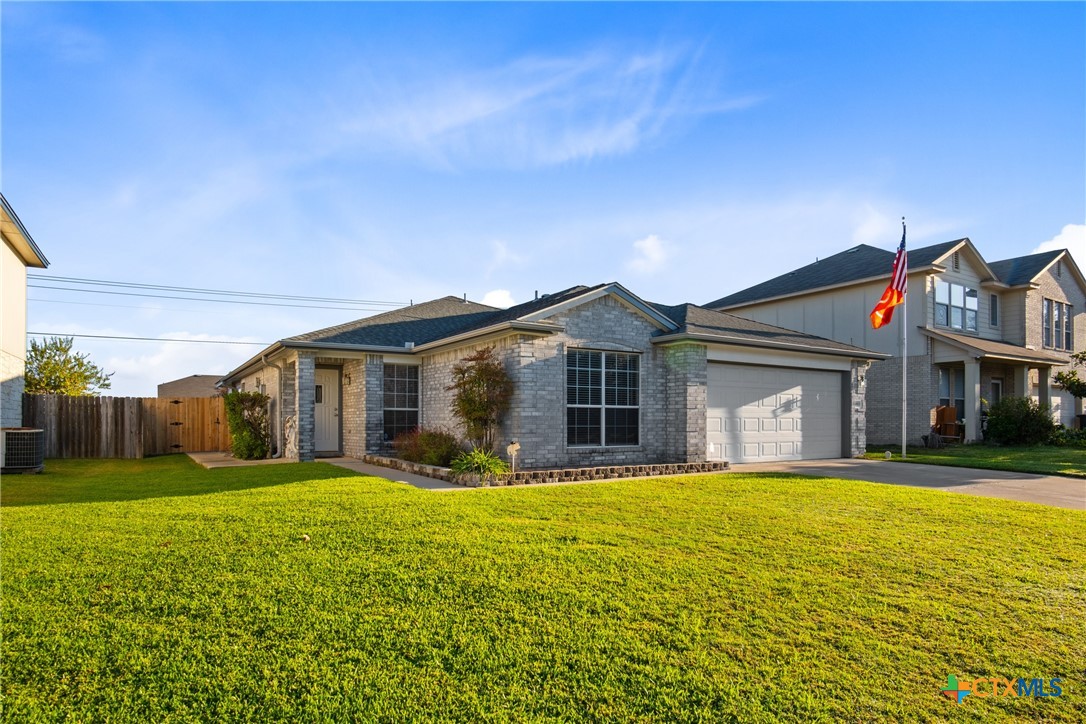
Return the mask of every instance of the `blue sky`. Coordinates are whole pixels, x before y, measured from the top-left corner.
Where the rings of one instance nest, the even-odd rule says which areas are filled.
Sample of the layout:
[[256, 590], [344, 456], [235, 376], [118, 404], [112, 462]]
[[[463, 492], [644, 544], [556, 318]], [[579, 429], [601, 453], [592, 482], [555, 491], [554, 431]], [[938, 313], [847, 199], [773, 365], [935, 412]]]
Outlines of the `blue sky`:
[[[155, 284], [406, 302], [451, 294], [508, 302], [571, 286], [616, 280], [652, 301], [704, 303], [861, 242], [893, 249], [906, 215], [912, 248], [968, 235], [990, 261], [1066, 245], [1086, 264], [1086, 5], [1079, 3], [424, 4], [8, 3], [2, 5], [2, 189], [50, 260], [49, 274]], [[31, 331], [167, 338], [270, 341], [365, 315], [345, 311], [226, 305], [31, 289]], [[80, 339], [76, 346], [115, 374], [114, 394], [153, 395], [155, 384], [191, 373], [225, 373], [258, 347]]]

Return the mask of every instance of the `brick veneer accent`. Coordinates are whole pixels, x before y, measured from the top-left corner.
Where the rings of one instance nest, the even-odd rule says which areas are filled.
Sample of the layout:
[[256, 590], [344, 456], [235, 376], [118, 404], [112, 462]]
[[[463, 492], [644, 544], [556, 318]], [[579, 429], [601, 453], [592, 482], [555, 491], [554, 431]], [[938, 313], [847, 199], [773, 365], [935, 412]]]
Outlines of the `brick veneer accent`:
[[314, 461], [315, 431], [314, 404], [315, 382], [315, 356], [312, 352], [300, 351], [297, 357], [295, 383], [295, 398], [297, 407], [296, 422], [298, 441], [298, 458], [300, 462]]

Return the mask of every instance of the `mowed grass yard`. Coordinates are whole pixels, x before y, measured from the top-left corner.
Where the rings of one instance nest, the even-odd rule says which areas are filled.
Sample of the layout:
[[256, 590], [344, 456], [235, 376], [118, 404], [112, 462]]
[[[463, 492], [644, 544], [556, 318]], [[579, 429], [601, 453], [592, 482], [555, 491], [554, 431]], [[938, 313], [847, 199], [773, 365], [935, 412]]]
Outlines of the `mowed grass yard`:
[[[181, 456], [140, 461], [49, 461], [44, 476], [5, 476], [0, 486], [2, 546], [3, 719], [10, 721], [240, 721], [573, 720], [669, 721], [1085, 720], [1086, 716], [1086, 517], [1080, 512], [910, 488], [796, 476], [734, 474], [551, 487], [428, 492], [319, 463], [205, 471]], [[969, 697], [959, 706], [939, 694], [948, 676], [1063, 679], [1063, 697], [1046, 699]]]
[[979, 444], [949, 445], [943, 448], [931, 449], [920, 447], [908, 448], [906, 459], [900, 459], [900, 446], [870, 446], [865, 457], [869, 459], [884, 459], [885, 450], [891, 450], [894, 461], [1020, 472], [1086, 478], [1086, 448], [1044, 446], [1022, 447], [1009, 447]]

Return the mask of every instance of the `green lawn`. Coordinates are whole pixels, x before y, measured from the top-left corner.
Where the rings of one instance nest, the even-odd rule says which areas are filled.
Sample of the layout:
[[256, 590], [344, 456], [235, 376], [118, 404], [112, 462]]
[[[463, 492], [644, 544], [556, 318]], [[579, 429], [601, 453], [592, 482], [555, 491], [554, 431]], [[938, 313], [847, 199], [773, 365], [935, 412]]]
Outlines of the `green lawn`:
[[1031, 447], [1008, 447], [971, 444], [967, 445], [952, 445], [937, 449], [929, 449], [921, 447], [908, 448], [906, 457], [903, 461], [900, 456], [900, 446], [869, 446], [866, 458], [871, 459], [884, 459], [885, 450], [891, 450], [895, 461], [1044, 474], [1052, 474], [1076, 477], [1086, 477], [1086, 448], [1041, 446]]
[[[48, 462], [45, 476], [5, 476], [2, 481], [3, 719], [10, 721], [269, 721], [542, 720], [699, 721], [1086, 720], [1086, 550], [1086, 516], [1075, 511], [894, 486], [796, 476], [735, 474], [551, 487], [429, 492], [317, 463], [203, 471], [181, 456], [142, 461]], [[1060, 698], [968, 698], [958, 706], [938, 694], [948, 676], [1064, 679]]]

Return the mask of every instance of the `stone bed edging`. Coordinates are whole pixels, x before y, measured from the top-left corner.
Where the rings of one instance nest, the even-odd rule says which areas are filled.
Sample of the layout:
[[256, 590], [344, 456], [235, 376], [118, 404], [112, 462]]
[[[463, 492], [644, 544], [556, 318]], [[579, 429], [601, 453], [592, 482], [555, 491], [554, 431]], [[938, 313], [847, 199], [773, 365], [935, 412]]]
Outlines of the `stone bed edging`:
[[722, 472], [729, 469], [729, 463], [724, 461], [645, 464], [641, 465], [622, 465], [549, 469], [536, 469], [522, 470], [487, 481], [476, 475], [457, 475], [448, 468], [422, 464], [389, 457], [367, 454], [361, 459], [366, 463], [395, 469], [469, 487], [520, 485], [547, 483], [572, 482], [704, 473]]

